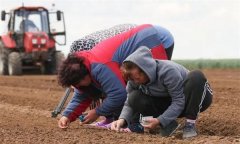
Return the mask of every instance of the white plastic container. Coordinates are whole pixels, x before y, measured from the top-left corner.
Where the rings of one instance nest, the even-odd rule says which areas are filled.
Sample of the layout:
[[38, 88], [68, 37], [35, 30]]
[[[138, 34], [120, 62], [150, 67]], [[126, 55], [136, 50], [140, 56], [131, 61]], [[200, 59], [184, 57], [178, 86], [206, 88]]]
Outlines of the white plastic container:
[[149, 124], [148, 120], [154, 117], [152, 116], [142, 116], [140, 119], [140, 123], [143, 125], [148, 125]]

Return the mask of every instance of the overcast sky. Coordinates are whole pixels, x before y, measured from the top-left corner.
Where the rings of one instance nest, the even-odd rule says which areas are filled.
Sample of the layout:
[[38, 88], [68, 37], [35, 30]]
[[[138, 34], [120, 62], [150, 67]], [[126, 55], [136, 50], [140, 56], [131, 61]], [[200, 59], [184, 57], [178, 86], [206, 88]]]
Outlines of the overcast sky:
[[[0, 10], [4, 10], [8, 11], [12, 8], [22, 5], [23, 1], [25, 6], [44, 6], [51, 9], [52, 3], [55, 3], [55, 8], [63, 11], [65, 15], [66, 26], [67, 30], [67, 45], [64, 47], [58, 47], [58, 49], [62, 49], [66, 54], [69, 50], [69, 47], [73, 41], [95, 31], [111, 27], [117, 24], [129, 23], [140, 24], [148, 23], [153, 24], [160, 25], [168, 29], [173, 35], [175, 39], [175, 46], [173, 54], [173, 59], [197, 59], [202, 58], [206, 59], [227, 58], [240, 58], [240, 0], [21, 0], [0, 0]], [[0, 20], [0, 33], [4, 32], [2, 28], [4, 24]]]

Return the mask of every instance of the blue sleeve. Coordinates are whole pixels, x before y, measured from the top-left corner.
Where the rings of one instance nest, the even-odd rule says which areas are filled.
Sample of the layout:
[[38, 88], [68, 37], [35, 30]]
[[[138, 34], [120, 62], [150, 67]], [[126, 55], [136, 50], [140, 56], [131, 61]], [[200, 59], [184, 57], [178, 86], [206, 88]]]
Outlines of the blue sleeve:
[[[122, 108], [126, 99], [127, 95], [126, 91], [125, 86], [121, 81], [122, 77], [118, 76], [112, 69], [107, 66], [103, 64], [98, 64], [101, 66], [96, 66], [98, 67], [91, 72], [95, 74], [94, 75], [95, 79], [99, 82], [102, 88], [102, 90], [106, 96], [101, 106], [96, 109], [97, 114], [100, 115], [106, 116], [116, 111], [121, 111]], [[119, 68], [115, 68], [115, 70], [119, 70], [119, 72], [120, 72]]]
[[63, 113], [63, 116], [69, 117], [70, 121], [74, 121], [78, 116], [82, 114], [82, 112], [84, 112], [91, 102], [91, 99], [88, 98], [87, 94], [81, 92], [76, 89], [74, 89], [74, 94], [72, 98], [69, 103], [65, 109]]

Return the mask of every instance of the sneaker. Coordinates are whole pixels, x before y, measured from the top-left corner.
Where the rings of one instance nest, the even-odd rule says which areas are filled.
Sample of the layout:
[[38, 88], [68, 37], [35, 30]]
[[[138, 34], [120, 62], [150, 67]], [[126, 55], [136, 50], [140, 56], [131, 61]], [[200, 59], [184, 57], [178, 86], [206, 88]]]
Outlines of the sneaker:
[[160, 135], [164, 137], [170, 136], [180, 127], [180, 123], [179, 125], [178, 122], [174, 120], [175, 121], [173, 121], [168, 125], [164, 128], [161, 127], [160, 130]]
[[144, 133], [144, 127], [139, 123], [133, 123], [128, 126], [128, 127], [131, 132], [142, 133]]
[[106, 118], [106, 119], [96, 123], [94, 123], [94, 126], [102, 128], [106, 128], [107, 129], [111, 128], [111, 124], [113, 121], [113, 119], [111, 118]]
[[183, 136], [184, 140], [186, 138], [190, 138], [196, 136], [197, 136], [196, 128], [195, 127], [195, 123], [186, 122], [185, 125], [185, 127], [183, 129]]

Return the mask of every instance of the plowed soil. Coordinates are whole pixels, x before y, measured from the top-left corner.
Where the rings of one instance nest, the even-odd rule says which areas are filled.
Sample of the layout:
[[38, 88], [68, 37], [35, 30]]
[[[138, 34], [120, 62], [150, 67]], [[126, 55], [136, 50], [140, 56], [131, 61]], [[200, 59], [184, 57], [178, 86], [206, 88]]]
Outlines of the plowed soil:
[[[124, 144], [130, 144], [134, 143], [138, 144], [153, 143], [221, 143], [225, 144], [230, 143], [240, 143], [240, 69], [236, 70], [203, 70], [209, 80], [214, 92], [214, 99], [213, 103], [209, 109], [203, 113], [201, 113], [197, 122], [197, 127], [199, 134], [199, 136], [190, 140], [184, 140], [180, 137], [182, 136], [181, 128], [177, 133], [170, 137], [166, 138], [160, 136], [147, 133], [143, 134], [125, 133], [119, 133], [112, 131], [86, 126], [79, 126], [78, 121], [73, 122], [70, 127], [65, 132], [57, 127], [57, 119], [51, 118], [51, 112], [56, 106], [64, 93], [64, 89], [57, 85], [56, 75], [52, 76], [33, 75], [13, 76], [0, 76], [0, 143], [8, 144], [11, 143], [45, 143], [49, 144], [56, 143], [80, 143], [84, 144], [91, 143], [101, 144], [105, 143]], [[180, 119], [179, 122], [183, 123], [184, 119]]]

